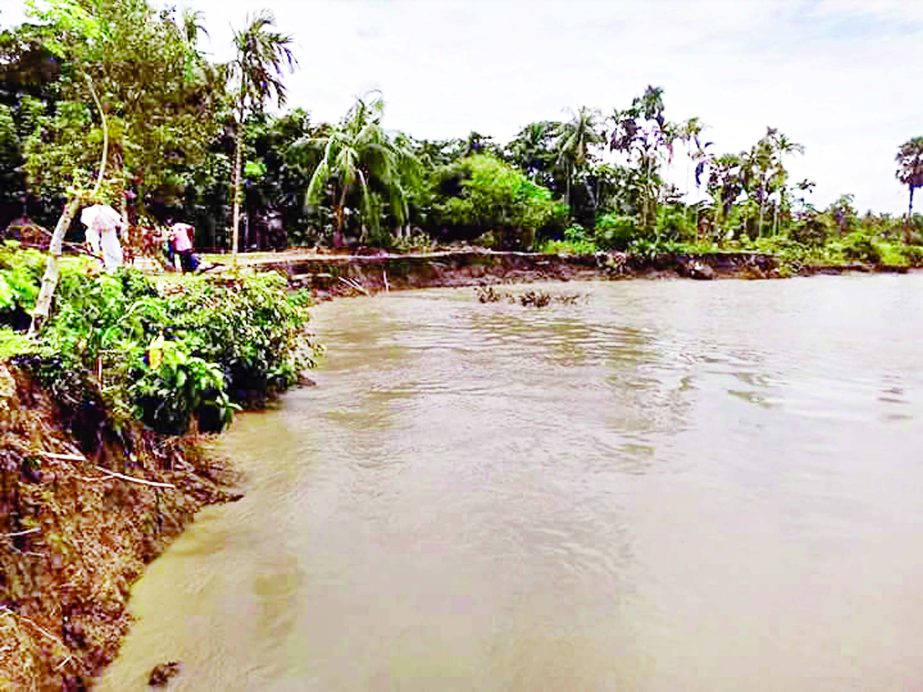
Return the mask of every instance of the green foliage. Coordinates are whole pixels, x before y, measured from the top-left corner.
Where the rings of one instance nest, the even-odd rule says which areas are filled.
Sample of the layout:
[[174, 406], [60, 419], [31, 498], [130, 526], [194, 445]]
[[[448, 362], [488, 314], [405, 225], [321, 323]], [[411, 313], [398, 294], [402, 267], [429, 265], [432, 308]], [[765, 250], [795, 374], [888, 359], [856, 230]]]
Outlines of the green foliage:
[[368, 100], [358, 99], [340, 123], [321, 136], [304, 142], [302, 147], [323, 152], [306, 189], [306, 203], [315, 207], [327, 199], [333, 208], [334, 245], [341, 245], [351, 209], [360, 212], [356, 215], [360, 228], [360, 240], [367, 242], [369, 230], [376, 236], [383, 216], [403, 225], [409, 214], [407, 190], [419, 179], [419, 163], [405, 138], [393, 137], [383, 128], [384, 102], [379, 95]]
[[589, 254], [594, 254], [599, 251], [599, 248], [583, 227], [578, 225], [573, 225], [564, 230], [564, 240], [549, 240], [544, 243], [540, 251], [545, 253], [578, 255]]
[[239, 407], [231, 402], [226, 389], [226, 381], [219, 366], [200, 357], [191, 355], [186, 344], [164, 340], [162, 347], [162, 360], [156, 368], [150, 367], [141, 369], [141, 376], [129, 385], [128, 392], [134, 404], [136, 416], [155, 429], [164, 433], [181, 434], [187, 430], [190, 419], [195, 415], [203, 416], [206, 411], [215, 411], [215, 420], [219, 429], [229, 424], [233, 410]]
[[6, 361], [15, 357], [30, 353], [33, 347], [32, 341], [23, 333], [4, 326], [0, 328], [0, 361]]
[[[171, 216], [195, 223], [200, 245], [227, 246], [226, 227], [234, 205], [244, 216], [242, 247], [279, 248], [292, 243], [354, 240], [386, 247], [412, 246], [404, 239], [414, 227], [438, 240], [492, 239], [497, 248], [523, 248], [553, 237], [548, 246], [624, 250], [635, 240], [716, 243], [730, 249], [764, 237], [791, 237], [803, 256], [845, 263], [848, 257], [872, 257], [871, 248], [845, 239], [855, 232], [873, 238], [875, 244], [923, 242], [923, 227], [912, 213], [913, 195], [923, 181], [923, 138], [913, 137], [898, 148], [896, 176], [909, 195], [906, 219], [858, 214], [851, 197], [845, 195], [821, 212], [807, 202], [814, 183], [790, 181], [787, 161], [803, 147], [771, 127], [751, 147], [723, 154], [702, 136], [706, 128], [698, 118], [669, 121], [661, 88], [653, 86], [605, 119], [596, 108], [581, 106], [564, 119], [528, 123], [505, 147], [479, 132], [432, 142], [384, 130], [382, 97], [359, 99], [338, 124], [314, 123], [299, 109], [275, 115], [265, 111], [271, 98], [281, 106], [287, 94], [283, 76], [295, 65], [290, 36], [276, 31], [271, 13], [257, 12], [242, 31], [233, 32], [234, 59], [222, 65], [205, 58], [198, 45], [200, 14], [159, 8], [148, 0], [28, 0], [26, 24], [0, 32], [0, 226], [23, 214], [51, 227], [60, 208], [60, 193], [85, 187], [98, 170], [104, 128], [93, 94], [98, 95], [105, 111], [110, 147], [102, 196], [117, 206], [126, 195], [131, 220]], [[665, 179], [668, 167], [680, 170], [687, 167], [685, 197]], [[693, 206], [688, 197], [692, 178], [708, 199]], [[588, 230], [583, 238], [567, 238], [563, 229], [578, 225]], [[0, 306], [14, 299], [0, 285]]]
[[39, 289], [39, 283], [44, 266], [44, 258], [39, 252], [23, 250], [14, 242], [7, 242], [0, 249], [0, 316], [19, 310], [28, 311], [34, 307]]
[[311, 355], [303, 350], [304, 340], [303, 329], [307, 322], [310, 298], [306, 291], [288, 295], [286, 279], [275, 273], [265, 273], [237, 280], [208, 280], [200, 277], [183, 284], [182, 290], [171, 294], [167, 309], [168, 331], [188, 345], [191, 352], [219, 365], [236, 400], [245, 401], [294, 384]]
[[657, 224], [658, 236], [662, 239], [676, 241], [685, 241], [695, 237], [695, 231], [690, 222], [684, 207], [676, 206], [660, 206], [657, 211]]
[[845, 237], [843, 241], [843, 254], [846, 259], [874, 265], [882, 263], [882, 251], [873, 239], [861, 233], [855, 232]]
[[609, 213], [598, 217], [596, 223], [596, 243], [604, 249], [622, 251], [626, 250], [636, 235], [637, 231], [634, 217], [627, 215]]
[[792, 240], [804, 245], [814, 247], [821, 247], [828, 241], [831, 236], [832, 230], [825, 217], [818, 214], [810, 214], [795, 222], [790, 228], [789, 235]]
[[499, 246], [506, 248], [530, 248], [537, 232], [553, 226], [566, 218], [566, 208], [553, 200], [549, 190], [534, 183], [520, 171], [494, 157], [486, 155], [474, 155], [437, 171], [434, 176], [434, 213], [437, 223], [445, 227], [454, 228], [464, 234], [465, 230], [492, 231], [498, 235]]
[[191, 278], [159, 288], [140, 273], [126, 269], [114, 275], [91, 276], [84, 265], [74, 263], [64, 270], [57, 299], [57, 309], [33, 351], [46, 366], [46, 379], [54, 380], [57, 374], [102, 371], [103, 392], [113, 410], [125, 416], [135, 415], [157, 431], [174, 434], [184, 432], [195, 417], [201, 429], [217, 430], [226, 425], [237, 404], [251, 402], [293, 384], [303, 369], [314, 362], [304, 336], [309, 298], [303, 293], [289, 295], [285, 280], [277, 274], [263, 274], [231, 279]]
[[902, 249], [903, 255], [908, 265], [915, 268], [919, 268], [923, 267], [923, 247], [917, 246], [904, 246]]
[[184, 166], [197, 164], [220, 127], [218, 113], [223, 105], [224, 72], [206, 61], [196, 48], [195, 36], [173, 10], [157, 11], [144, 0], [46, 0], [29, 4], [32, 23], [21, 27], [25, 38], [36, 42], [60, 64], [60, 77], [45, 94], [47, 101], [33, 120], [31, 131], [24, 137], [23, 152], [31, 189], [58, 194], [72, 184], [85, 185], [98, 166], [103, 133], [93, 96], [95, 92], [106, 105], [110, 147], [106, 173], [110, 198], [120, 194], [127, 186], [152, 190], [183, 185]]

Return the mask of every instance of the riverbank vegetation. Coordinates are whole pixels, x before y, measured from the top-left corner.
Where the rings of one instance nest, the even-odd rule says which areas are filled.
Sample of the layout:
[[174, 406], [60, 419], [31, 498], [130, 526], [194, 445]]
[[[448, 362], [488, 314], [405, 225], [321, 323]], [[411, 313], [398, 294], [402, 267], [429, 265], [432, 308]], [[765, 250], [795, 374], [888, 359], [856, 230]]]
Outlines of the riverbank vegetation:
[[305, 336], [310, 298], [306, 293], [289, 293], [285, 279], [273, 273], [217, 278], [196, 277], [157, 282], [130, 268], [113, 275], [96, 273], [86, 260], [75, 258], [64, 265], [54, 313], [37, 339], [29, 339], [16, 329], [28, 323], [28, 313], [34, 306], [44, 261], [41, 254], [9, 243], [0, 252], [0, 319], [5, 325], [0, 331], [0, 359], [10, 360], [31, 372], [51, 390], [70, 400], [83, 385], [80, 375], [91, 375], [98, 381], [111, 413], [120, 420], [136, 418], [160, 433], [183, 434], [192, 426], [202, 431], [220, 431], [229, 420], [234, 409], [262, 399], [295, 383], [303, 370], [313, 363], [313, 349]]
[[292, 292], [279, 274], [238, 274], [221, 277], [149, 277], [131, 268], [104, 275], [85, 257], [64, 259], [54, 309], [38, 335], [26, 335], [47, 257], [9, 242], [0, 249], [0, 448], [0, 624], [0, 687], [14, 689], [86, 689], [100, 669], [113, 658], [128, 625], [126, 606], [131, 583], [204, 504], [234, 499], [226, 485], [234, 476], [225, 465], [201, 454], [196, 433], [221, 431], [235, 410], [257, 403], [296, 382], [313, 360], [314, 350], [306, 336], [308, 295]]
[[[289, 37], [276, 31], [271, 14], [261, 13], [234, 36], [235, 59], [226, 65], [212, 62], [200, 50], [201, 15], [154, 9], [144, 0], [49, 0], [34, 5], [28, 22], [0, 35], [0, 197], [0, 227], [15, 219], [53, 226], [64, 200], [99, 172], [98, 147], [109, 146], [104, 189], [134, 224], [153, 224], [169, 215], [193, 222], [200, 246], [223, 250], [279, 249], [299, 245], [369, 245], [398, 250], [461, 242], [494, 247], [568, 252], [761, 250], [780, 255], [785, 261], [830, 264], [861, 262], [920, 265], [923, 217], [913, 211], [913, 193], [923, 182], [923, 137], [911, 138], [897, 149], [896, 183], [908, 188], [908, 214], [901, 216], [857, 210], [849, 193], [821, 209], [811, 203], [812, 181], [792, 179], [788, 168], [804, 147], [773, 126], [744, 151], [722, 151], [719, 138], [697, 117], [675, 117], [661, 88], [650, 86], [629, 103], [602, 108], [580, 107], [559, 120], [528, 123], [507, 143], [476, 132], [455, 139], [427, 140], [385, 128], [385, 102], [378, 92], [361, 97], [338, 123], [317, 122], [302, 108], [268, 113], [269, 99], [284, 105], [285, 82], [295, 65]], [[69, 237], [80, 240], [80, 230], [70, 223]]]

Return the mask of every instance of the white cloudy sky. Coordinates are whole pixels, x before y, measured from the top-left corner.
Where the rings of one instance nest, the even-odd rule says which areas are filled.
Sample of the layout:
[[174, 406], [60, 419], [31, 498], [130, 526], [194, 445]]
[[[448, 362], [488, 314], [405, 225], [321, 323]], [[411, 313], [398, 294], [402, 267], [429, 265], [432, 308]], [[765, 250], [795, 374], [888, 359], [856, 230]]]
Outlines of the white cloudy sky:
[[[822, 205], [844, 192], [854, 192], [859, 209], [904, 210], [906, 193], [893, 178], [896, 145], [923, 132], [923, 0], [557, 0], [470, 0], [463, 2], [436, 0], [176, 0], [177, 4], [203, 10], [210, 36], [205, 45], [217, 59], [228, 58], [231, 26], [242, 26], [248, 13], [261, 6], [272, 9], [282, 30], [292, 34], [300, 68], [288, 80], [291, 104], [307, 108], [317, 119], [337, 119], [355, 96], [374, 88], [385, 93], [388, 126], [426, 137], [464, 136], [473, 129], [504, 141], [529, 120], [563, 118], [565, 109], [586, 104], [608, 111], [624, 106], [649, 83], [664, 87], [668, 116], [674, 120], [699, 115], [709, 127], [707, 135], [721, 152], [747, 148], [771, 124], [806, 146], [806, 155], [792, 165], [793, 175], [818, 181], [814, 201]], [[4, 0], [3, 25], [21, 19], [23, 0]]]

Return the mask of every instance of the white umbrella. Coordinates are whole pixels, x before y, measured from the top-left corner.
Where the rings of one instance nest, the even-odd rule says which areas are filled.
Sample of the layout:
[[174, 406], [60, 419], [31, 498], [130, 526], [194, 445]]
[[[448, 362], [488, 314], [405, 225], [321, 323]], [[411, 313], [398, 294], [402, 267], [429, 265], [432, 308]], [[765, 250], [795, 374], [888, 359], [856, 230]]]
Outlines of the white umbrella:
[[81, 213], [80, 221], [89, 228], [93, 228], [99, 232], [117, 228], [121, 223], [121, 217], [110, 205], [95, 204], [84, 209]]
[[87, 226], [86, 238], [95, 255], [102, 254], [107, 271], [113, 272], [122, 265], [123, 257], [116, 231], [122, 221], [120, 215], [109, 205], [96, 204], [84, 209], [81, 213], [81, 222]]

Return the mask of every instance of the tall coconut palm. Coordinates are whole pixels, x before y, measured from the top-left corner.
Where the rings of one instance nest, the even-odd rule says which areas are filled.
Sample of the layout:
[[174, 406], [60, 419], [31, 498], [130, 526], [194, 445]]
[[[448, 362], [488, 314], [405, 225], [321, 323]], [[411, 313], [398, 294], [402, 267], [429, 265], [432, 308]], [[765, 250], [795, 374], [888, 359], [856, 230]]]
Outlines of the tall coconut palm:
[[[787, 177], [787, 171], [784, 165], [784, 158], [793, 153], [803, 153], [803, 146], [795, 142], [775, 128], [767, 127], [766, 133], [753, 147], [746, 157], [747, 167], [746, 171], [748, 195], [751, 190], [756, 194], [759, 213], [757, 235], [762, 236], [767, 202], [774, 193], [778, 192], [780, 199], [784, 196], [784, 188]], [[778, 201], [776, 201], [773, 228], [777, 225]]]
[[236, 264], [239, 244], [243, 134], [245, 118], [248, 113], [261, 113], [268, 100], [274, 96], [278, 105], [283, 105], [286, 99], [286, 89], [282, 81], [284, 70], [294, 70], [296, 62], [289, 47], [292, 41], [291, 36], [274, 31], [275, 20], [271, 12], [263, 10], [254, 17], [243, 31], [235, 32], [233, 38], [236, 55], [230, 66], [231, 77], [237, 81], [236, 110], [235, 156], [233, 175], [232, 252]]
[[391, 213], [398, 224], [402, 224], [408, 216], [407, 196], [404, 183], [412, 174], [418, 164], [405, 138], [391, 138], [381, 125], [385, 104], [378, 94], [370, 100], [358, 99], [341, 122], [323, 136], [307, 142], [322, 149], [322, 157], [309, 182], [305, 199], [309, 206], [318, 205], [327, 194], [332, 195], [335, 225], [333, 243], [338, 247], [343, 245], [347, 206], [351, 195], [358, 192], [361, 217], [362, 236], [365, 240], [369, 229], [377, 230], [380, 222], [380, 212], [376, 203], [379, 194], [386, 196]]
[[923, 137], [914, 137], [900, 146], [896, 159], [898, 166], [896, 176], [899, 181], [908, 187], [909, 197], [908, 205], [907, 224], [908, 234], [913, 215], [913, 202], [915, 189], [923, 186]]
[[804, 148], [802, 144], [795, 142], [782, 132], [777, 131], [773, 143], [775, 154], [774, 158], [775, 166], [770, 179], [770, 193], [774, 192], [778, 193], [778, 198], [774, 203], [773, 234], [778, 233], [779, 217], [779, 209], [788, 196], [788, 171], [784, 164], [784, 157], [793, 154], [804, 154]]
[[692, 117], [678, 125], [676, 129], [676, 137], [685, 144], [687, 158], [686, 159], [685, 186], [684, 195], [686, 206], [684, 213], [684, 218], [688, 211], [688, 198], [690, 186], [690, 173], [691, 165], [694, 161], [697, 163], [695, 156], [701, 148], [699, 144], [699, 136], [702, 132], [704, 128], [701, 120], [697, 117]]
[[570, 208], [571, 202], [571, 190], [575, 173], [584, 168], [593, 156], [592, 148], [604, 142], [604, 138], [599, 129], [599, 123], [600, 117], [598, 111], [585, 107], [580, 107], [577, 112], [572, 114], [571, 120], [562, 124], [559, 136], [555, 146], [558, 164], [564, 168], [566, 189], [565, 194], [565, 201]]

